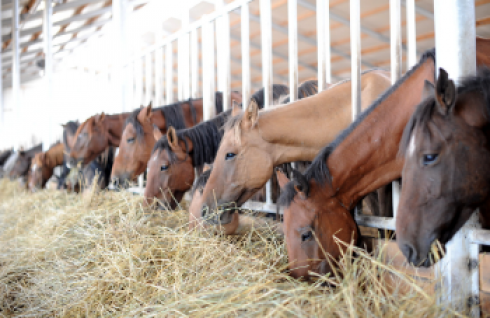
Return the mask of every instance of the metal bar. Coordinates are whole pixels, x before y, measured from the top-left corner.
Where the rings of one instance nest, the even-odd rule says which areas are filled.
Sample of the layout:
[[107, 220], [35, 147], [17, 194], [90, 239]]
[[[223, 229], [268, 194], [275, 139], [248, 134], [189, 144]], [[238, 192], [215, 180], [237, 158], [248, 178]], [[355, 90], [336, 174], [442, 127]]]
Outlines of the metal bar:
[[352, 118], [354, 121], [361, 112], [361, 53], [360, 30], [360, 0], [350, 0], [350, 34], [351, 56], [352, 56], [351, 63], [351, 92], [352, 114]]
[[329, 0], [317, 0], [317, 17], [316, 15], [317, 23], [317, 38], [318, 60], [318, 86], [319, 91], [323, 91], [326, 87], [326, 84], [331, 83], [331, 68], [330, 45], [330, 15]]
[[136, 100], [135, 105], [137, 107], [144, 105], [143, 96], [143, 70], [142, 59], [139, 59], [139, 60], [135, 62], [135, 75], [134, 80], [136, 93], [135, 91]]
[[415, 0], [407, 0], [404, 1], [406, 9], [406, 20], [407, 42], [407, 70], [411, 69], [417, 62], [416, 41], [416, 28], [415, 5]]
[[[3, 135], [3, 131], [5, 126], [5, 122], [4, 118], [5, 114], [5, 108], [3, 94], [3, 85], [4, 87], [3, 78], [3, 71], [0, 77], [0, 135]], [[3, 26], [2, 20], [0, 18], [0, 30], [2, 30]], [[3, 6], [0, 0], [0, 12], [2, 12], [4, 5]], [[3, 69], [2, 63], [2, 59], [0, 57], [0, 70]]]
[[[46, 96], [45, 105], [52, 105], [53, 91], [53, 65], [52, 42], [53, 35], [52, 32], [52, 15], [53, 11], [52, 4], [52, 0], [45, 0], [45, 4], [43, 20], [43, 24], [44, 30], [43, 34], [44, 42], [44, 56], [45, 64], [44, 73], [46, 89]], [[52, 128], [53, 127], [52, 116], [49, 116], [49, 126], [43, 139], [43, 149], [47, 150], [52, 143], [53, 143]]]
[[126, 86], [127, 86], [123, 63], [127, 58], [127, 53], [128, 48], [127, 41], [127, 28], [126, 24], [127, 14], [127, 0], [114, 0], [112, 7], [112, 14], [114, 38], [115, 42], [113, 54], [114, 54], [115, 61], [113, 70], [114, 74], [113, 82], [114, 92], [114, 100], [115, 104], [120, 106], [123, 112], [129, 108], [126, 101]]
[[171, 42], [166, 45], [165, 61], [166, 65], [165, 67], [166, 77], [165, 81], [166, 93], [166, 103], [167, 105], [172, 104], [174, 100], [173, 95], [173, 47], [172, 42]]
[[[19, 33], [19, 0], [14, 0], [14, 4], [12, 16], [12, 50], [13, 54], [12, 73], [12, 86], [13, 104], [13, 108], [16, 114], [16, 120], [19, 124], [21, 118], [20, 117], [20, 97], [19, 99], [20, 91], [20, 50], [19, 46], [20, 42]], [[18, 140], [14, 140], [15, 144], [15, 147], [18, 147], [20, 139], [16, 139]]]
[[199, 45], [198, 38], [197, 29], [193, 29], [190, 34], [190, 54], [191, 76], [191, 98], [198, 98], [200, 94], [199, 93], [199, 76], [200, 78], [199, 69]]
[[[444, 68], [456, 83], [463, 77], [476, 74], [476, 51], [475, 4], [474, 0], [434, 0], [435, 21], [436, 69]], [[479, 297], [478, 266], [468, 266], [468, 264], [478, 264], [478, 246], [470, 243], [468, 233], [479, 226], [478, 213], [474, 213], [470, 219], [453, 237], [446, 245], [446, 255], [438, 264], [438, 272], [442, 277], [441, 289], [443, 298], [439, 301], [444, 304], [449, 304], [456, 310], [460, 312], [470, 312], [472, 317], [479, 317]]]
[[289, 94], [291, 102], [296, 101], [298, 97], [298, 38], [297, 13], [297, 0], [288, 0], [288, 31], [289, 67], [289, 78], [290, 94]]
[[152, 71], [152, 56], [151, 54], [147, 54], [145, 60], [145, 101], [144, 106], [146, 106], [150, 104], [153, 100], [153, 83], [152, 78], [153, 80]]
[[250, 64], [251, 66], [250, 57], [250, 28], [249, 7], [248, 3], [242, 5], [241, 10], [241, 47], [242, 69], [242, 94], [243, 106], [245, 109], [248, 105], [248, 102], [251, 96], [251, 79]]
[[[260, 0], [260, 20], [262, 51], [262, 79], [264, 90], [264, 108], [272, 107], [272, 81], [273, 77], [272, 62], [272, 17], [271, 0]], [[266, 185], [266, 204], [272, 204], [272, 199], [271, 197], [272, 191], [270, 179]]]
[[[179, 75], [178, 80], [179, 86], [178, 88], [179, 100], [182, 100], [190, 98], [189, 63], [189, 32], [185, 32], [179, 37], [178, 44], [178, 65]], [[188, 4], [185, 4], [183, 9], [181, 21], [182, 29], [187, 30], [189, 26], [189, 11]]]
[[[391, 81], [393, 85], [401, 77], [402, 71], [402, 54], [401, 23], [401, 7], [400, 0], [390, 0], [390, 38], [391, 40], [390, 45]], [[400, 194], [400, 185], [398, 181], [394, 181], [392, 184], [392, 197], [393, 215], [396, 219], [396, 215], [398, 207]]]
[[[418, 6], [414, 6], [415, 11], [419, 14], [424, 16], [432, 20], [434, 20], [434, 15], [433, 13]], [[402, 0], [402, 4], [407, 7], [408, 7], [409, 4], [408, 3], [413, 0]]]
[[214, 23], [211, 21], [202, 26], [203, 60], [203, 119], [208, 120], [212, 118], [216, 115], [215, 100], [215, 93], [216, 89], [215, 82], [215, 61], [214, 38]]
[[375, 228], [379, 228], [389, 230], [395, 230], [395, 220], [394, 218], [384, 217], [379, 217], [366, 215], [362, 215], [357, 214], [355, 217], [356, 223], [361, 226], [371, 227]]
[[[219, 49], [217, 50], [218, 62], [218, 90], [222, 91], [223, 97], [223, 110], [227, 110], [230, 108], [231, 90], [231, 65], [230, 59], [231, 55], [230, 50], [230, 28], [229, 13], [225, 12], [223, 15], [216, 19], [216, 24], [217, 46]], [[225, 4], [224, 0], [215, 1], [217, 10], [221, 10]]]
[[163, 75], [162, 77], [163, 69], [163, 52], [162, 48], [160, 48], [155, 51], [154, 57], [155, 61], [155, 100], [154, 99], [155, 106], [159, 106], [163, 104], [163, 94], [162, 90], [163, 86]]

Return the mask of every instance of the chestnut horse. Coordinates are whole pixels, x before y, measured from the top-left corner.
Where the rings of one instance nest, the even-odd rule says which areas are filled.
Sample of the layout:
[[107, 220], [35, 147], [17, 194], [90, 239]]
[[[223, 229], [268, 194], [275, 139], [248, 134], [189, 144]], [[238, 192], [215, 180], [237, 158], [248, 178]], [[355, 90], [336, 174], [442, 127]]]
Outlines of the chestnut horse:
[[27, 176], [31, 163], [32, 159], [34, 155], [42, 151], [42, 144], [39, 144], [25, 151], [18, 151], [18, 156], [16, 160], [10, 173], [10, 178], [28, 177]]
[[[119, 153], [115, 160], [112, 173], [112, 178], [116, 186], [124, 186], [146, 170], [155, 141], [153, 134], [153, 125], [156, 125], [164, 134], [171, 125], [176, 129], [182, 129], [192, 127], [202, 121], [203, 117], [203, 100], [202, 99], [191, 99], [187, 101], [152, 109], [151, 105], [140, 110], [135, 110], [126, 121], [122, 134], [122, 138], [119, 148]], [[217, 114], [223, 110], [222, 92], [215, 92], [215, 98], [216, 102], [215, 106]], [[232, 92], [231, 97], [231, 101], [241, 102], [241, 94], [237, 92]]]
[[400, 154], [405, 158], [402, 174], [402, 190], [396, 221], [397, 243], [408, 261], [416, 265], [429, 265], [428, 255], [432, 241], [438, 240], [442, 243], [447, 243], [465, 223], [477, 208], [480, 208], [480, 216], [484, 228], [489, 228], [490, 222], [490, 131], [490, 70], [482, 67], [476, 76], [464, 78], [457, 89], [444, 70], [440, 68], [440, 74], [432, 94], [420, 104], [407, 125], [400, 143]]
[[[329, 245], [339, 229], [347, 228], [354, 220], [351, 214], [349, 222], [337, 224], [333, 231], [320, 234], [318, 233], [326, 228], [319, 229], [315, 220], [322, 214], [344, 216], [367, 194], [401, 177], [403, 158], [397, 158], [398, 146], [405, 126], [430, 85], [425, 83], [434, 82], [435, 60], [434, 49], [425, 53], [417, 64], [399, 80], [330, 145], [324, 148], [304, 175], [299, 174], [286, 188], [281, 196], [280, 203], [285, 207], [285, 233], [289, 258], [293, 268], [292, 275], [296, 277], [308, 276], [309, 264], [318, 269], [316, 265], [319, 260], [312, 260], [312, 256], [321, 255], [320, 260], [325, 260], [325, 252], [337, 252], [322, 248]], [[477, 52], [490, 57], [490, 51], [485, 51], [485, 39], [477, 39]], [[477, 63], [480, 65], [486, 62], [477, 56]], [[313, 234], [322, 240], [311, 240]], [[319, 271], [320, 275], [326, 273]], [[303, 244], [304, 240], [309, 242]]]
[[[224, 136], [213, 165], [213, 170], [203, 193], [202, 215], [212, 224], [225, 224], [231, 222], [233, 213], [257, 191], [262, 188], [273, 173], [273, 168], [284, 163], [313, 159], [323, 146], [332, 140], [338, 132], [347, 127], [351, 121], [351, 82], [348, 80], [337, 84], [318, 94], [280, 107], [269, 109], [259, 112], [254, 103], [250, 104], [244, 114], [230, 119], [226, 126]], [[362, 107], [366, 108], [383, 92], [391, 85], [388, 71], [372, 70], [362, 74]], [[219, 215], [206, 215], [218, 209]]]
[[46, 183], [53, 174], [54, 168], [63, 164], [64, 160], [64, 147], [63, 143], [59, 142], [52, 146], [45, 152], [37, 153], [32, 160], [30, 169], [30, 173], [28, 177], [28, 188], [33, 192], [40, 188], [44, 188]]
[[[222, 137], [222, 128], [232, 113], [231, 109], [212, 119], [189, 129], [175, 131], [175, 129], [170, 129], [165, 137], [158, 129], [153, 134], [158, 141], [152, 151], [153, 158], [148, 164], [149, 169], [147, 182], [145, 190], [145, 197], [148, 203], [152, 202], [153, 198], [157, 198], [174, 209], [185, 193], [190, 189], [195, 178], [195, 168], [200, 169], [205, 164], [209, 164], [213, 162]], [[288, 86], [274, 84], [272, 92], [275, 103], [282, 97], [289, 93]], [[257, 103], [259, 108], [263, 108], [264, 94], [263, 88], [252, 95], [251, 100]], [[237, 108], [232, 111], [237, 112]]]

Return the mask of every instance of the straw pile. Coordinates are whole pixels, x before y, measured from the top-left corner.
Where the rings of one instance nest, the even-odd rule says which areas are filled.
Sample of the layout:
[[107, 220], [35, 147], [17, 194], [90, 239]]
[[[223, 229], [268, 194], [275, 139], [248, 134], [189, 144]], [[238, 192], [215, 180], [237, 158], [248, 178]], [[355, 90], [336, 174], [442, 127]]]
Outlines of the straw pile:
[[345, 260], [340, 264], [343, 278], [320, 277], [314, 284], [291, 279], [285, 271], [287, 260], [283, 239], [265, 226], [258, 230], [252, 226], [245, 234], [229, 237], [187, 232], [187, 217], [185, 210], [172, 213], [151, 212], [142, 208], [141, 198], [127, 193], [101, 192], [84, 196], [57, 191], [47, 190], [32, 194], [17, 190], [17, 184], [0, 179], [0, 315], [19, 317], [80, 317], [104, 316], [117, 317], [227, 317], [236, 316], [267, 317], [445, 317], [458, 315], [438, 307], [434, 298], [426, 294], [412, 283], [410, 292], [404, 295], [388, 292], [387, 284], [379, 274], [383, 271], [392, 271], [403, 281], [411, 285], [411, 279], [381, 264], [378, 260], [363, 253], [353, 261]]

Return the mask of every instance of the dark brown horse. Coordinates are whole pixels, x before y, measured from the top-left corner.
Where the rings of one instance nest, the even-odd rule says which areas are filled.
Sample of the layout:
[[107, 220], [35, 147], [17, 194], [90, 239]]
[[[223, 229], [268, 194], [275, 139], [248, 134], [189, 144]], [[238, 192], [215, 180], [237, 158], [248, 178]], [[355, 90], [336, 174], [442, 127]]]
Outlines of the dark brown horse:
[[402, 175], [403, 184], [396, 222], [397, 242], [406, 259], [416, 265], [428, 265], [428, 254], [432, 242], [438, 240], [445, 244], [461, 228], [477, 208], [480, 208], [480, 214], [484, 228], [489, 228], [490, 224], [490, 69], [482, 68], [477, 76], [465, 78], [457, 89], [444, 70], [440, 68], [440, 73], [433, 93], [419, 105], [405, 129], [400, 146], [400, 151], [405, 160]]
[[10, 178], [28, 177], [27, 176], [31, 163], [32, 159], [34, 155], [42, 151], [42, 144], [39, 144], [25, 151], [19, 151], [18, 156], [12, 169], [10, 172]]
[[[195, 168], [200, 169], [205, 164], [209, 164], [213, 162], [222, 137], [222, 129], [226, 121], [232, 114], [232, 110], [228, 110], [212, 119], [189, 129], [181, 130], [170, 129], [165, 137], [157, 130], [154, 134], [158, 141], [153, 149], [152, 158], [148, 164], [149, 169], [147, 184], [145, 190], [145, 197], [148, 203], [152, 202], [153, 198], [157, 198], [174, 209], [183, 196], [192, 186], [195, 176]], [[272, 92], [274, 101], [278, 100], [289, 93], [288, 86], [274, 84]], [[251, 100], [257, 103], [259, 108], [263, 108], [264, 90], [262, 89], [252, 95]], [[239, 113], [239, 108], [234, 108], [235, 113]]]
[[[280, 200], [286, 208], [285, 213], [291, 215], [284, 227], [288, 245], [288, 254], [291, 262], [308, 263], [314, 265], [313, 260], [308, 259], [300, 248], [303, 238], [321, 230], [314, 227], [315, 220], [321, 213], [340, 215], [345, 215], [367, 194], [401, 177], [403, 158], [397, 157], [398, 147], [404, 128], [423, 97], [427, 81], [434, 82], [435, 57], [433, 51], [428, 51], [422, 57], [419, 63], [400, 79], [397, 83], [362, 114], [350, 127], [337, 137], [333, 143], [324, 148], [304, 175], [298, 175], [293, 182], [289, 183]], [[477, 53], [485, 52], [480, 39], [477, 43]], [[326, 241], [315, 241], [316, 248], [321, 250]], [[305, 228], [304, 224], [309, 224], [311, 230], [302, 234], [299, 229]], [[302, 271], [292, 272], [296, 276], [307, 275], [307, 269]], [[322, 238], [332, 237], [336, 231], [322, 234]], [[336, 229], [346, 228], [346, 224], [338, 223]], [[479, 65], [486, 61], [476, 58]], [[490, 56], [490, 52], [486, 51], [485, 55]], [[322, 260], [326, 257], [322, 252]]]
[[51, 178], [53, 174], [54, 168], [63, 164], [64, 160], [64, 146], [62, 142], [58, 142], [47, 150], [46, 152], [37, 153], [32, 160], [30, 169], [30, 173], [28, 177], [28, 188], [33, 192], [37, 190], [45, 187], [47, 181]]
[[[122, 135], [122, 139], [119, 148], [119, 152], [114, 164], [112, 174], [113, 181], [116, 186], [124, 186], [146, 170], [155, 141], [153, 137], [153, 126], [155, 125], [162, 133], [166, 133], [168, 128], [172, 126], [176, 129], [183, 129], [192, 127], [202, 121], [203, 111], [203, 99], [190, 99], [190, 100], [156, 108], [152, 108], [151, 105], [143, 109], [134, 111], [131, 116], [127, 119]], [[223, 110], [222, 96], [222, 92], [215, 92], [216, 112], [219, 113]], [[237, 92], [232, 92], [230, 103], [236, 102], [241, 103], [241, 94]]]

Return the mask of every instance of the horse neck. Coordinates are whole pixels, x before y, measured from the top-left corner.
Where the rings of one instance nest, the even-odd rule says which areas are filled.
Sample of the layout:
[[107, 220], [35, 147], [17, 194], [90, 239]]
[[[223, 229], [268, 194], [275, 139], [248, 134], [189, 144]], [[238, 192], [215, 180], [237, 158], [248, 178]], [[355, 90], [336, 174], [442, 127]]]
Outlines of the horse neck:
[[345, 206], [353, 206], [360, 198], [386, 184], [400, 177], [404, 159], [397, 157], [399, 143], [405, 127], [416, 107], [421, 101], [424, 84], [424, 80], [434, 81], [434, 61], [429, 58], [421, 65], [370, 112], [346, 137], [333, 151], [326, 161], [332, 177], [332, 188], [337, 190], [337, 196]]
[[46, 166], [50, 169], [54, 169], [54, 167], [58, 166], [63, 164], [64, 155], [63, 150], [64, 152], [64, 147], [62, 143], [56, 145], [51, 148], [46, 152], [46, 156], [50, 159], [49, 162], [50, 163]]
[[131, 113], [124, 113], [120, 114], [112, 115], [107, 115], [104, 121], [105, 122], [105, 126], [109, 134], [109, 145], [112, 146], [118, 147], [120, 142], [121, 137], [123, 132], [124, 124], [127, 119]]
[[[311, 161], [325, 145], [333, 141], [337, 134], [348, 126], [351, 121], [351, 82], [347, 81], [316, 95], [282, 106], [260, 112], [257, 128], [262, 138], [268, 143], [268, 151], [271, 155], [275, 165], [296, 161]], [[389, 86], [389, 81], [382, 73], [374, 71], [363, 75], [362, 87], [363, 91], [362, 105], [366, 107]]]

